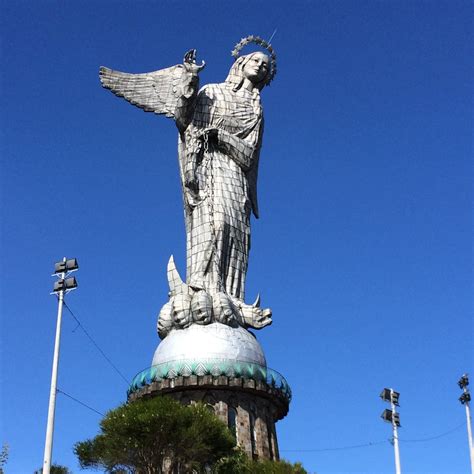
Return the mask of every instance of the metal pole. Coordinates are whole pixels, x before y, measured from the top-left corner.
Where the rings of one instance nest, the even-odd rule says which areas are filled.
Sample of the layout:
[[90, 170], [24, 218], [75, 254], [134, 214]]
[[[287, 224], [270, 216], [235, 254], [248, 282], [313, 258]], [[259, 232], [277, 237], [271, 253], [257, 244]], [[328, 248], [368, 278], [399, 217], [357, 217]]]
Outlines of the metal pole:
[[[61, 326], [64, 295], [65, 289], [58, 291], [59, 296], [58, 305], [57, 321], [55, 342], [52, 371], [50, 395], [49, 404], [47, 425], [45, 446], [43, 468], [43, 474], [50, 474], [52, 452], [54, 425], [55, 411], [57, 388], [57, 378], [59, 357]], [[61, 275], [61, 279], [65, 279], [65, 274], [64, 271]], [[65, 257], [62, 261], [66, 261]]]
[[391, 403], [392, 417], [393, 439], [394, 452], [395, 458], [395, 462], [396, 474], [401, 474], [400, 456], [399, 447], [398, 432], [398, 428], [395, 419], [396, 410], [396, 406], [393, 400], [393, 389], [390, 389], [391, 393]]
[[[470, 410], [469, 401], [465, 401], [465, 406], [467, 421], [467, 427], [468, 435], [469, 449], [470, 455], [471, 469], [471, 473], [474, 474], [474, 448], [472, 436], [471, 417]], [[466, 386], [463, 388], [464, 394], [469, 393]]]

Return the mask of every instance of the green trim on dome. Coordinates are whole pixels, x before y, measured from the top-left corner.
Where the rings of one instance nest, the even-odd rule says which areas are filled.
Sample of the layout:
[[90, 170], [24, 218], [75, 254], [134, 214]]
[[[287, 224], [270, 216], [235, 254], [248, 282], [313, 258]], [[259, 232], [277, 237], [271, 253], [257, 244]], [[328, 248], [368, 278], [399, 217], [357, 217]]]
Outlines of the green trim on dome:
[[216, 359], [201, 360], [180, 360], [162, 363], [143, 370], [136, 375], [131, 383], [127, 393], [128, 396], [146, 386], [154, 382], [166, 379], [174, 379], [180, 376], [184, 377], [209, 375], [216, 376], [238, 377], [258, 381], [262, 381], [279, 391], [289, 403], [292, 396], [291, 390], [286, 380], [279, 372], [264, 366], [254, 363], [236, 360]]

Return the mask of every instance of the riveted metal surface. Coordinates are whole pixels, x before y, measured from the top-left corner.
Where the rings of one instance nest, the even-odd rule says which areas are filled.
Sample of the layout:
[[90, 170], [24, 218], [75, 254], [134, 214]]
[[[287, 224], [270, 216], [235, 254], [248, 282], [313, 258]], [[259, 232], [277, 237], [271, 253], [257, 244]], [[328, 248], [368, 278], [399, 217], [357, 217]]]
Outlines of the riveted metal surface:
[[266, 367], [266, 360], [262, 349], [256, 338], [248, 331], [240, 327], [233, 328], [221, 323], [214, 323], [204, 326], [196, 324], [181, 330], [175, 329], [157, 346], [152, 362], [153, 366], [167, 362], [179, 360], [219, 359], [232, 361], [236, 360], [253, 363]]

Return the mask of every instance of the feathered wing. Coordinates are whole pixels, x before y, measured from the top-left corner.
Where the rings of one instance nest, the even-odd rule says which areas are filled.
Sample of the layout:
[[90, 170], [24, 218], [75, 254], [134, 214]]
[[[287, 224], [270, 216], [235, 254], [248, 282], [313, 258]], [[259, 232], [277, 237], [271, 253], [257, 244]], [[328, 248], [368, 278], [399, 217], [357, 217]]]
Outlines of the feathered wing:
[[176, 110], [180, 99], [183, 95], [183, 82], [182, 80], [185, 69], [183, 65], [178, 65], [148, 73], [132, 74], [113, 70], [106, 67], [101, 67], [99, 73], [101, 83], [103, 87], [110, 90], [116, 95], [125, 99], [132, 104], [148, 112], [153, 112], [157, 114], [164, 114], [168, 117], [172, 118], [176, 118]]

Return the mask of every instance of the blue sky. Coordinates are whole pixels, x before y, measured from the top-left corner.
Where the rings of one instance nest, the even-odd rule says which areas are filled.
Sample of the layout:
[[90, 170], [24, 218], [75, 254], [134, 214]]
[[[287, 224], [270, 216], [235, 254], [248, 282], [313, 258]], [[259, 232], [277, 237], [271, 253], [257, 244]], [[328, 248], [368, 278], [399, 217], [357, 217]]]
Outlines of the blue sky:
[[[261, 291], [263, 304], [273, 308], [274, 324], [257, 334], [271, 367], [285, 374], [295, 394], [287, 418], [277, 424], [281, 455], [319, 473], [392, 473], [394, 468], [389, 426], [378, 417], [385, 407], [377, 395], [389, 385], [401, 392], [401, 457], [403, 473], [464, 473], [469, 469], [465, 416], [456, 383], [461, 373], [472, 371], [472, 229], [473, 5], [467, 1], [299, 1], [293, 2], [111, 2], [0, 2], [2, 57], [1, 95], [2, 281], [2, 440], [11, 445], [7, 473], [28, 474], [42, 465], [57, 303], [51, 295], [53, 264], [64, 256], [79, 258], [79, 289], [68, 297], [68, 304], [100, 347], [128, 379], [149, 365], [157, 343], [156, 314], [167, 298], [166, 264], [171, 253], [184, 274], [185, 242], [176, 153], [177, 134], [172, 122], [133, 107], [99, 87], [99, 65], [130, 72], [146, 72], [177, 64], [188, 49], [195, 48], [208, 65], [201, 75], [201, 84], [223, 81], [231, 64], [230, 51], [243, 35], [257, 34], [267, 38], [277, 29], [273, 42], [278, 58], [278, 73], [272, 85], [262, 93], [266, 125], [261, 160], [259, 190], [261, 219], [252, 223], [252, 247], [247, 283], [248, 300]], [[65, 311], [58, 388], [102, 413], [125, 401], [126, 385]], [[58, 397], [53, 459], [79, 473], [71, 445], [96, 434], [100, 416], [60, 393]], [[374, 445], [355, 449], [326, 450], [370, 443]]]

